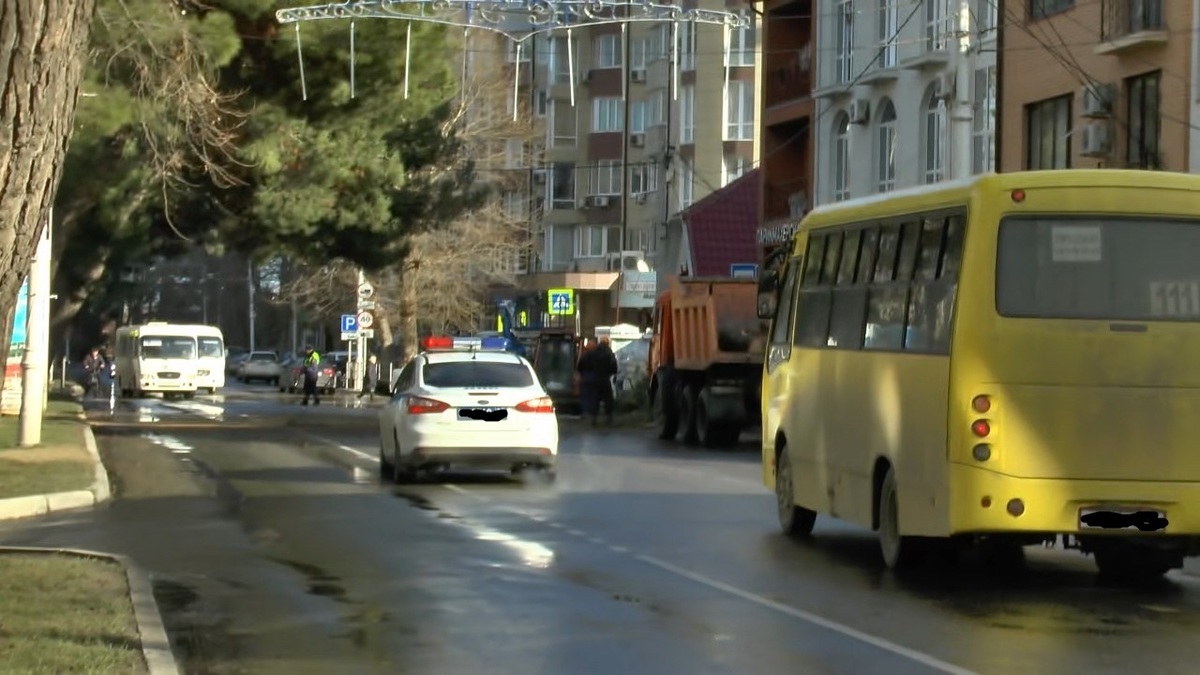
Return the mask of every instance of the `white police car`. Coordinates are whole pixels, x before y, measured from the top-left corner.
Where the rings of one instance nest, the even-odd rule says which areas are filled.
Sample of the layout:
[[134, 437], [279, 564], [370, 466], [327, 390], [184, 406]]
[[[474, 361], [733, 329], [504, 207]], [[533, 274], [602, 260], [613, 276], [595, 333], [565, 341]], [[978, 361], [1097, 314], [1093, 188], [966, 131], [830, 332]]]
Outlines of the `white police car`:
[[531, 470], [546, 481], [554, 478], [558, 450], [559, 432], [555, 408], [528, 360], [507, 351], [510, 342], [504, 338], [460, 338], [428, 337], [421, 343], [424, 349], [407, 363], [396, 380], [391, 401], [380, 413], [380, 475], [398, 482], [408, 481], [427, 470], [464, 468], [501, 469], [518, 474]]

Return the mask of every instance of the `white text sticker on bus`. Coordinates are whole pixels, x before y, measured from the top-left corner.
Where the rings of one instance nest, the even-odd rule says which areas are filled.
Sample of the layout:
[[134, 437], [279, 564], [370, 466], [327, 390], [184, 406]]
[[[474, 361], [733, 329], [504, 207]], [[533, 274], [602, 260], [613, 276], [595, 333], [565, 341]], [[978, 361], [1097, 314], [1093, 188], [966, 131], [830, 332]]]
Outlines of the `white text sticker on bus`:
[[143, 346], [153, 347], [157, 347], [162, 346], [162, 341], [158, 339], [143, 339]]
[[1150, 313], [1153, 318], [1195, 318], [1200, 317], [1200, 282], [1183, 281], [1185, 282], [1151, 282], [1150, 287]]
[[1051, 228], [1052, 262], [1100, 262], [1102, 258], [1102, 243], [1101, 228], [1097, 226], [1072, 226], [1058, 225]]

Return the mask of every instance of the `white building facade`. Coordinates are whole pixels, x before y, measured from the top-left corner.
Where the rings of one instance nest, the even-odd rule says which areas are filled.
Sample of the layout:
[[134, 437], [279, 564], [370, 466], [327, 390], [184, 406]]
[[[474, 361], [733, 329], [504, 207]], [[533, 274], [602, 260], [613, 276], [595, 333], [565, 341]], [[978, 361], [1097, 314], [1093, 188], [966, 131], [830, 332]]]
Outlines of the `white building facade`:
[[[972, 111], [972, 173], [990, 172], [995, 168], [997, 3], [993, 0], [817, 0], [817, 113], [815, 118], [814, 201], [817, 205], [937, 182], [950, 178], [951, 146], [950, 113], [957, 61], [972, 70], [969, 98]], [[953, 33], [961, 26], [970, 33], [971, 58], [951, 53], [959, 47]]]

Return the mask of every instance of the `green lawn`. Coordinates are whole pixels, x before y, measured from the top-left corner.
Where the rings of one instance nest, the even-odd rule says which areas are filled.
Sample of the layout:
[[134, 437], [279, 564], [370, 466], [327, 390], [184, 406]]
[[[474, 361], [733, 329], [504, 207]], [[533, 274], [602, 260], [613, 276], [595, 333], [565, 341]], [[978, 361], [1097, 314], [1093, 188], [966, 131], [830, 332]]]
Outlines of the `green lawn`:
[[1, 670], [8, 675], [56, 675], [60, 673], [120, 675], [146, 672], [124, 569], [111, 562], [59, 554], [22, 554], [0, 554], [0, 656]]
[[0, 417], [0, 499], [11, 497], [85, 489], [91, 486], [94, 476], [91, 457], [86, 452], [83, 433], [84, 423], [77, 418], [81, 407], [75, 402], [51, 400], [43, 420], [41, 444], [30, 448], [17, 448], [19, 420], [17, 416]]

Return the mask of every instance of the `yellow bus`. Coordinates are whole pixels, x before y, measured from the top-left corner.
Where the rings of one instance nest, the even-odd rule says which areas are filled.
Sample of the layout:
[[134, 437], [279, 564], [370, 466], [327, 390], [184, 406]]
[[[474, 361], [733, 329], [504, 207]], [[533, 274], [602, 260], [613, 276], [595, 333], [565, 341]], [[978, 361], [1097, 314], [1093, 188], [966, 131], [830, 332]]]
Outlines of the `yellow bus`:
[[792, 536], [809, 536], [819, 513], [877, 530], [884, 562], [892, 568], [906, 565], [930, 549], [987, 542], [1015, 553], [1024, 545], [1055, 542], [1092, 554], [1103, 576], [1158, 577], [1200, 551], [1200, 176], [1147, 171], [1063, 170], [984, 175], [817, 208], [802, 221], [780, 266], [762, 275], [758, 305], [760, 318], [773, 320], [762, 384], [763, 480], [776, 494], [781, 527]]

